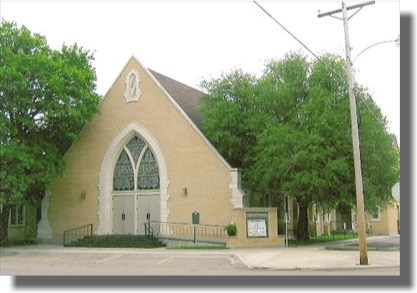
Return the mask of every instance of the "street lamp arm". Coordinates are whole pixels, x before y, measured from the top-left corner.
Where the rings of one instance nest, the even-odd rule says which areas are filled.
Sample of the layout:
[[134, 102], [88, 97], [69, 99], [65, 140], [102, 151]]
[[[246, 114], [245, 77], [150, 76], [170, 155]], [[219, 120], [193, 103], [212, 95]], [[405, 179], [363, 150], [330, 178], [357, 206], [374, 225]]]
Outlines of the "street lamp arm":
[[383, 44], [385, 43], [389, 43], [393, 42], [398, 43], [400, 42], [400, 38], [398, 35], [398, 38], [394, 40], [390, 40], [382, 41], [375, 43], [369, 46], [364, 49], [353, 59], [352, 64], [353, 64], [358, 57], [363, 53], [369, 49], [377, 45]]

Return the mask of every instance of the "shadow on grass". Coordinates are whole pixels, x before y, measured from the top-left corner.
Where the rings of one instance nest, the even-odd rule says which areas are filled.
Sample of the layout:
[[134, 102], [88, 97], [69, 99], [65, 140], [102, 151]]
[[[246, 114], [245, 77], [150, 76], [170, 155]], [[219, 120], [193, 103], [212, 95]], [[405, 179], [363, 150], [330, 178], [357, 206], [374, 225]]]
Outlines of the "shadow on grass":
[[36, 245], [38, 244], [36, 240], [34, 239], [11, 239], [13, 240], [8, 240], [4, 243], [1, 244], [0, 247], [8, 247], [21, 246], [32, 245]]
[[345, 234], [340, 234], [324, 235], [316, 237], [310, 237], [310, 239], [306, 240], [299, 240], [293, 239], [289, 240], [289, 246], [302, 246], [317, 245], [321, 245], [321, 244], [334, 242], [353, 239], [358, 239], [358, 234], [347, 233]]

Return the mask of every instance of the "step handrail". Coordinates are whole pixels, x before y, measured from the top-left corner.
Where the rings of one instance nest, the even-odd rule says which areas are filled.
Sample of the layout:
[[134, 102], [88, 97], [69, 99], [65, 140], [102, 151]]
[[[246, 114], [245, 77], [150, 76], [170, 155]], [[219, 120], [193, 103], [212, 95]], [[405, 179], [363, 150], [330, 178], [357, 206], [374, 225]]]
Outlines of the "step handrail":
[[149, 221], [144, 223], [145, 229], [145, 236], [154, 236], [155, 231], [151, 225], [151, 221]]
[[63, 232], [63, 245], [65, 246], [68, 244], [66, 243], [69, 236], [74, 235], [74, 237], [71, 237], [71, 240], [78, 240], [86, 236], [92, 236], [93, 234], [93, 224], [89, 224], [85, 225], [70, 229]]

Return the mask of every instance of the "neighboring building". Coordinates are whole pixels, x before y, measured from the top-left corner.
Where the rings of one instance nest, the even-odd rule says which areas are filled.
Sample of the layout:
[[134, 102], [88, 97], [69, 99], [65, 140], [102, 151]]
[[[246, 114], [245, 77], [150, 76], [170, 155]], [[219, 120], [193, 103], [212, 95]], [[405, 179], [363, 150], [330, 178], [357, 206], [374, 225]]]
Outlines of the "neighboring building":
[[203, 93], [142, 66], [137, 59], [132, 57], [102, 100], [99, 111], [84, 128], [65, 156], [66, 168], [62, 175], [54, 180], [48, 189], [42, 203], [42, 217], [38, 227], [38, 238], [45, 241], [61, 241], [64, 231], [88, 224], [93, 224], [95, 234], [144, 234], [144, 224], [149, 218], [153, 221], [183, 223], [190, 223], [194, 211], [199, 211], [201, 224], [228, 225], [233, 219], [233, 209], [242, 208], [243, 194], [240, 187], [238, 170], [231, 167], [205, 137], [200, 129], [202, 118], [198, 110], [199, 98]]
[[[329, 212], [325, 212], [314, 204], [308, 208], [309, 236], [314, 237], [325, 235], [330, 235], [333, 233], [357, 233], [356, 220], [356, 215], [355, 210], [350, 210], [340, 205]], [[365, 213], [366, 231], [367, 235], [396, 235], [400, 234], [400, 184], [398, 181], [392, 188], [393, 203], [382, 209], [378, 208], [371, 213]], [[290, 238], [294, 238], [297, 225], [298, 213], [298, 204], [294, 201], [290, 201], [288, 208], [289, 219], [288, 223], [288, 233]], [[281, 217], [280, 224], [280, 234], [284, 234], [285, 222], [282, 216], [285, 212], [281, 209], [280, 213]]]
[[26, 202], [26, 203], [19, 205], [11, 205], [8, 222], [8, 239], [12, 240], [31, 239], [36, 239], [37, 223], [39, 219], [37, 212], [39, 207], [34, 203], [30, 203]]
[[[340, 205], [334, 209], [326, 212], [315, 204], [312, 204], [308, 209], [308, 219], [309, 233], [310, 237], [316, 237], [324, 235], [330, 235], [333, 233], [339, 234], [344, 233], [356, 233], [355, 218], [354, 211], [344, 208]], [[290, 200], [288, 207], [288, 221], [287, 225], [288, 233], [290, 239], [295, 239], [298, 219], [298, 205], [296, 201]], [[285, 233], [284, 227], [286, 223], [283, 216], [280, 222], [280, 233], [281, 235]], [[285, 213], [282, 209], [279, 214], [283, 215]]]
[[382, 210], [378, 208], [371, 213], [366, 213], [366, 221], [368, 228], [373, 235], [396, 235], [400, 234], [400, 184], [398, 181], [392, 188], [393, 203], [389, 205]]

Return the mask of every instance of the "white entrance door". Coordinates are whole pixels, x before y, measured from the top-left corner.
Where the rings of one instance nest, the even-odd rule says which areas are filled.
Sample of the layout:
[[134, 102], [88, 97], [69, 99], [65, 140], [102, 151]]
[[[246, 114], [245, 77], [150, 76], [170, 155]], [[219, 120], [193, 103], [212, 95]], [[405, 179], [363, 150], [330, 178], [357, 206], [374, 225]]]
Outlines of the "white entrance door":
[[135, 212], [134, 196], [124, 195], [113, 196], [113, 234], [118, 234], [122, 235], [131, 234], [135, 234]]
[[[138, 212], [137, 217], [138, 221], [137, 226], [138, 224], [138, 234], [143, 235], [145, 234], [145, 224], [148, 220], [155, 221], [160, 221], [160, 198], [159, 194], [153, 194], [139, 195], [137, 197], [137, 202], [138, 206], [137, 210]], [[149, 219], [147, 218], [149, 215]]]

